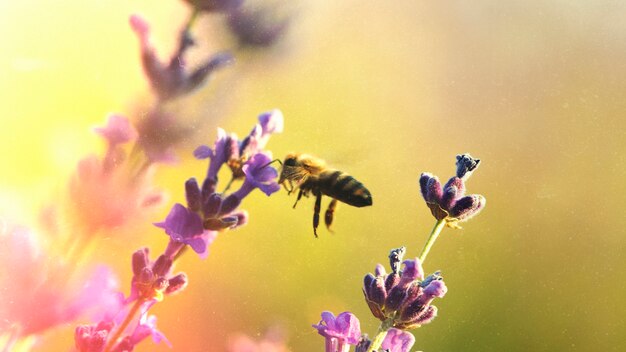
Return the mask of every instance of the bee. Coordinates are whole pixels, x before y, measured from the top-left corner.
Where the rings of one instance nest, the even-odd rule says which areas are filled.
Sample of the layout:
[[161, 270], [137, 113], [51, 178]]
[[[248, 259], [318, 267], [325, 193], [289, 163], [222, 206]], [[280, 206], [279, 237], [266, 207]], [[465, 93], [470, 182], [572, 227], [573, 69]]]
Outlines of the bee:
[[293, 206], [294, 209], [302, 196], [308, 197], [310, 192], [316, 197], [313, 220], [313, 231], [317, 238], [317, 229], [319, 222], [322, 194], [332, 199], [325, 213], [325, 225], [330, 231], [338, 201], [357, 207], [372, 206], [372, 196], [367, 188], [353, 177], [344, 172], [328, 168], [323, 160], [308, 154], [291, 153], [287, 155], [284, 160], [278, 183], [284, 186], [290, 195], [295, 189], [299, 189], [296, 201]]

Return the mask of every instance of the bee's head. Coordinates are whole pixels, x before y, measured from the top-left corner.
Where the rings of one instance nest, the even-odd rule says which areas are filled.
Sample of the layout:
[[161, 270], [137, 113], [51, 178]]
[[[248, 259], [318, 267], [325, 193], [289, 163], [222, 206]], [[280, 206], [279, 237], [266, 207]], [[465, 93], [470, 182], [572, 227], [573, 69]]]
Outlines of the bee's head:
[[298, 158], [296, 154], [288, 154], [285, 158], [282, 166], [291, 167], [297, 166], [298, 162], [297, 163], [297, 158]]

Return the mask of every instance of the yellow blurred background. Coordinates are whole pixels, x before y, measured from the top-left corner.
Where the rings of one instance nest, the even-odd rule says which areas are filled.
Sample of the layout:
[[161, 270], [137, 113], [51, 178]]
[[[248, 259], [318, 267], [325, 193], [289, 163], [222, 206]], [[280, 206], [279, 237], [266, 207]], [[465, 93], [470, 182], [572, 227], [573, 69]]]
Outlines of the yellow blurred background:
[[[433, 323], [415, 331], [417, 351], [620, 351], [626, 349], [626, 263], [625, 248], [626, 162], [626, 3], [615, 1], [311, 1], [295, 4], [294, 19], [286, 39], [267, 52], [241, 53], [240, 62], [218, 73], [206, 88], [177, 102], [174, 109], [189, 116], [205, 117], [197, 135], [176, 150], [182, 159], [177, 166], [160, 166], [156, 183], [169, 193], [169, 201], [149, 222], [162, 221], [172, 203], [184, 201], [183, 182], [191, 176], [203, 177], [207, 165], [190, 157], [196, 143], [212, 144], [217, 125], [244, 136], [256, 121], [257, 114], [278, 107], [285, 115], [285, 133], [273, 137], [268, 146], [278, 158], [293, 150], [314, 153], [361, 180], [373, 194], [374, 206], [360, 209], [339, 205], [334, 235], [321, 228], [319, 240], [314, 238], [310, 227], [314, 201], [305, 198], [294, 211], [285, 191], [268, 198], [256, 191], [243, 204], [252, 217], [247, 227], [220, 235], [203, 262], [189, 252], [176, 266], [190, 277], [189, 288], [153, 308], [159, 326], [174, 345], [174, 351], [224, 351], [229, 336], [239, 332], [258, 337], [269, 327], [280, 323], [287, 329], [291, 351], [322, 351], [323, 340], [310, 325], [318, 322], [320, 311], [353, 311], [360, 319], [363, 331], [374, 335], [378, 324], [365, 304], [361, 290], [362, 277], [379, 262], [386, 263], [388, 250], [405, 244], [410, 256], [417, 256], [434, 222], [420, 195], [416, 179], [422, 171], [431, 171], [445, 180], [453, 174], [456, 154], [469, 152], [483, 161], [468, 185], [468, 191], [486, 196], [487, 208], [461, 230], [446, 229], [426, 261], [425, 271], [442, 270], [449, 290], [446, 298], [436, 301], [440, 313]], [[40, 1], [0, 2], [0, 184], [0, 215], [25, 224], [35, 223], [40, 206], [63, 190], [77, 161], [89, 153], [102, 153], [103, 144], [90, 128], [104, 123], [107, 113], [120, 112], [134, 120], [151, 98], [140, 64], [137, 40], [128, 25], [128, 15], [140, 12], [153, 26], [153, 41], [163, 58], [173, 51], [178, 32], [191, 11], [182, 1]], [[161, 230], [149, 224], [106, 239], [94, 259], [113, 266], [128, 293], [131, 252], [148, 245], [156, 254], [168, 241]], [[202, 15], [192, 31], [202, 40], [191, 61], [200, 60], [208, 53], [234, 46], [219, 15]], [[73, 325], [46, 334], [36, 351], [66, 350], [73, 345]], [[145, 341], [137, 351], [168, 351], [168, 347]]]

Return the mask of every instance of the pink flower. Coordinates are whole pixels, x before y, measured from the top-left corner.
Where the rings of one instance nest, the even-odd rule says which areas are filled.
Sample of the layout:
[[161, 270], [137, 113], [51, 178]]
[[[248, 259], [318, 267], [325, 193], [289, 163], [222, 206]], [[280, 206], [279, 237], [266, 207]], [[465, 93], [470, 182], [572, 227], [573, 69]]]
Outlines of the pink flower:
[[22, 337], [40, 334], [47, 330], [72, 321], [86, 314], [100, 316], [117, 305], [116, 296], [117, 281], [108, 268], [100, 266], [89, 270], [79, 267], [71, 267], [62, 258], [54, 256], [39, 247], [32, 232], [22, 226], [0, 229], [0, 268], [0, 291], [2, 295], [0, 302], [0, 331], [17, 327]]
[[277, 327], [273, 327], [259, 340], [255, 340], [244, 334], [239, 334], [232, 338], [228, 346], [227, 352], [290, 352], [285, 343], [285, 339], [283, 330]]
[[381, 349], [391, 352], [409, 352], [411, 347], [415, 344], [415, 337], [411, 333], [396, 329], [393, 328], [388, 331], [382, 344]]
[[312, 326], [318, 330], [318, 333], [326, 338], [326, 352], [345, 351], [349, 351], [349, 345], [354, 345], [358, 344], [361, 334], [360, 327], [360, 323], [357, 317], [353, 314], [349, 312], [343, 312], [336, 317], [330, 312], [326, 311], [321, 314], [322, 318], [319, 323]]

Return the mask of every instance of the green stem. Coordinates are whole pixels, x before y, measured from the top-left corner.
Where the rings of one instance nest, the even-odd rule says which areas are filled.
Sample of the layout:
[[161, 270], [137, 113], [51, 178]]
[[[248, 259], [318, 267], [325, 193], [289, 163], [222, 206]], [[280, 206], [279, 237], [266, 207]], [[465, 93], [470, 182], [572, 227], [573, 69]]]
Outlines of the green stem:
[[139, 310], [141, 306], [145, 301], [140, 298], [135, 303], [128, 313], [125, 319], [116, 331], [112, 338], [108, 339], [107, 343], [105, 347], [104, 352], [110, 352], [115, 345], [117, 341], [121, 335], [130, 323], [136, 314]]
[[382, 322], [378, 330], [378, 332], [371, 344], [367, 352], [376, 352], [381, 346], [386, 336], [388, 331], [391, 327], [393, 323], [393, 318], [390, 318], [385, 321]]
[[434, 244], [439, 235], [446, 224], [446, 219], [442, 219], [437, 221], [433, 229], [430, 234], [428, 239], [419, 257], [420, 262], [422, 266], [430, 250]]

